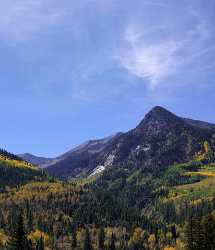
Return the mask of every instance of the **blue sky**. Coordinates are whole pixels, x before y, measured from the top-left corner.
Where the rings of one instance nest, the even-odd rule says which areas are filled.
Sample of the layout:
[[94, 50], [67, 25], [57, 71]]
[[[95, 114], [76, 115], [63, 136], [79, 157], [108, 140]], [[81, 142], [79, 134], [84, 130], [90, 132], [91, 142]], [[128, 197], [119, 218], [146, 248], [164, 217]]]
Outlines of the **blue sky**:
[[30, 152], [38, 155], [51, 156], [56, 156], [88, 139], [104, 137], [119, 131], [126, 131], [135, 126], [154, 105], [161, 105], [182, 116], [209, 121], [215, 123], [214, 109], [215, 103], [215, 6], [214, 0], [109, 0], [85, 0], [81, 1], [61, 0], [9, 0], [0, 2], [0, 98], [1, 112], [0, 135], [0, 146], [15, 153]]

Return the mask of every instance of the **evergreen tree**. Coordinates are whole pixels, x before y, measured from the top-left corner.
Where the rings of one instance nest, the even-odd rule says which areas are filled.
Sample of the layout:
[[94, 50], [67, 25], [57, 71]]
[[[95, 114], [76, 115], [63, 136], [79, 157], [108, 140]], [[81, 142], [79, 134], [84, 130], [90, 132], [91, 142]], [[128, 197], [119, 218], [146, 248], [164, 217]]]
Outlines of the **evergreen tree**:
[[195, 250], [194, 245], [194, 231], [193, 218], [192, 216], [190, 217], [188, 222], [186, 222], [185, 227], [185, 245], [187, 250]]
[[33, 244], [30, 238], [28, 242], [29, 248], [29, 250], [33, 250], [34, 248], [33, 249]]
[[213, 215], [208, 215], [204, 217], [202, 224], [203, 224], [204, 240], [204, 249], [210, 250], [214, 250], [215, 248], [215, 222], [212, 216]]
[[86, 228], [85, 235], [84, 246], [84, 250], [92, 250], [91, 240], [90, 233], [90, 232], [88, 228]]
[[103, 249], [104, 249], [105, 234], [104, 229], [102, 228], [99, 229], [98, 238], [98, 248], [102, 250]]
[[41, 236], [37, 243], [36, 248], [36, 250], [44, 250], [44, 240], [43, 236]]
[[191, 216], [189, 219], [188, 223], [186, 225], [185, 229], [186, 247], [187, 250], [202, 250], [204, 245], [204, 241], [203, 232], [201, 224], [201, 219], [198, 217], [195, 218]]
[[27, 223], [27, 227], [29, 234], [33, 229], [33, 217], [31, 209], [29, 208], [27, 211], [27, 217], [28, 221]]
[[204, 239], [202, 227], [201, 223], [201, 219], [200, 217], [196, 217], [194, 220], [193, 226], [194, 230], [194, 249], [197, 250], [202, 250], [204, 245], [203, 242], [204, 244]]
[[171, 228], [172, 237], [174, 240], [175, 241], [176, 241], [177, 235], [176, 226], [174, 225], [172, 225]]
[[116, 250], [115, 243], [115, 237], [113, 233], [112, 232], [111, 241], [109, 246], [109, 250]]
[[24, 228], [24, 224], [22, 215], [20, 214], [18, 217], [17, 222], [14, 227], [14, 231], [12, 235], [8, 241], [6, 245], [6, 249], [9, 250], [28, 250], [30, 248], [29, 245]]
[[72, 249], [75, 249], [77, 246], [77, 237], [76, 232], [74, 229], [72, 233], [72, 238], [71, 245]]
[[5, 222], [4, 217], [0, 209], [0, 228], [4, 228], [5, 226]]

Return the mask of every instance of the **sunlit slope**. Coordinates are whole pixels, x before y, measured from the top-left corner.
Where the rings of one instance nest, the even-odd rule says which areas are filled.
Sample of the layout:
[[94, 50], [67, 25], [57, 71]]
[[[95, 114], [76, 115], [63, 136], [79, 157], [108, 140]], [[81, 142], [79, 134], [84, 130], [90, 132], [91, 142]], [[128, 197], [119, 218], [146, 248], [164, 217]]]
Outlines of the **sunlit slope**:
[[188, 179], [189, 180], [194, 180], [189, 183], [183, 185], [179, 185], [175, 186], [170, 194], [170, 197], [174, 199], [176, 201], [181, 201], [185, 199], [188, 200], [196, 200], [200, 199], [207, 200], [211, 200], [214, 196], [215, 198], [215, 164], [210, 164], [202, 166], [201, 166], [195, 171], [188, 171], [184, 173], [183, 172], [184, 177]]
[[43, 172], [36, 167], [24, 161], [13, 155], [8, 153], [4, 153], [4, 151], [0, 151], [0, 191], [3, 191], [9, 187], [13, 187], [21, 185], [26, 183], [30, 181], [41, 181], [46, 179], [49, 178], [47, 174]]

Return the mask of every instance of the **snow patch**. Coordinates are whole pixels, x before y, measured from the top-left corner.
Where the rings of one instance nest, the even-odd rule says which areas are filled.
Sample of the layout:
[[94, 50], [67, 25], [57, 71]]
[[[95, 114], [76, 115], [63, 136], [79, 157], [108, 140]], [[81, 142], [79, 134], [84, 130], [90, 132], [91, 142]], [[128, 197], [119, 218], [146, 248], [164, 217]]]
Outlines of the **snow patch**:
[[145, 146], [147, 147], [143, 147], [143, 151], [148, 151], [152, 148], [149, 146]]
[[100, 165], [98, 166], [97, 166], [89, 176], [90, 177], [91, 177], [104, 171], [105, 170], [105, 166], [101, 165]]
[[105, 168], [107, 166], [111, 166], [112, 165], [114, 161], [115, 155], [111, 154], [107, 157], [107, 158], [104, 164]]

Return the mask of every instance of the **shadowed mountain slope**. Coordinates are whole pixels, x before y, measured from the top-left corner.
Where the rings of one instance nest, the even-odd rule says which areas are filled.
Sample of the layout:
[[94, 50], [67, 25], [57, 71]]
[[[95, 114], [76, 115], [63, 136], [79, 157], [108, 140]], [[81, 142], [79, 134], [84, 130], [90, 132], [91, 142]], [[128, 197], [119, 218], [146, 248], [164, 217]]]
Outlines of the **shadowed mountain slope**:
[[[65, 178], [93, 175], [103, 171], [108, 168], [114, 166], [124, 166], [135, 169], [140, 168], [152, 171], [156, 169], [163, 169], [175, 163], [180, 163], [190, 161], [205, 151], [205, 142], [207, 142], [212, 152], [215, 152], [215, 125], [210, 123], [183, 118], [179, 117], [162, 107], [156, 106], [147, 114], [137, 127], [125, 133], [119, 133], [113, 136], [99, 140], [91, 140], [54, 159], [46, 159], [42, 158], [39, 164], [42, 167], [46, 167], [49, 172], [57, 176]], [[29, 161], [33, 163], [35, 159]], [[25, 156], [24, 159], [28, 160]]]

